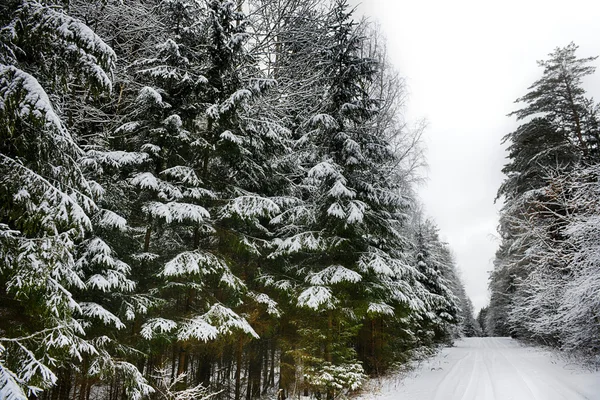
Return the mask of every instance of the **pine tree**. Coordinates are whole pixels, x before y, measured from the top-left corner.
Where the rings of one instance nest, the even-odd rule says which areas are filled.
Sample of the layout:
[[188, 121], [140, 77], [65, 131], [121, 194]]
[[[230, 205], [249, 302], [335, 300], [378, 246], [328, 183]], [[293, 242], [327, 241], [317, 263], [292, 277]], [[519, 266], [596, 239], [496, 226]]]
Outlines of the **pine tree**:
[[556, 310], [560, 307], [568, 277], [573, 273], [571, 265], [574, 248], [569, 244], [567, 227], [574, 213], [573, 194], [569, 181], [573, 173], [596, 159], [598, 146], [597, 115], [593, 101], [586, 97], [582, 84], [582, 78], [594, 72], [595, 68], [589, 65], [596, 57], [580, 59], [575, 57], [576, 46], [572, 43], [564, 48], [557, 48], [550, 56], [549, 60], [538, 62], [544, 69], [543, 76], [530, 87], [530, 91], [517, 101], [528, 103], [524, 108], [513, 113], [520, 120], [532, 116], [536, 117], [521, 125], [515, 132], [504, 137], [509, 142], [509, 162], [502, 171], [508, 176], [497, 194], [505, 199], [500, 220], [501, 246], [498, 252], [490, 284], [492, 294], [486, 324], [491, 334], [506, 334], [533, 339], [547, 344], [560, 345], [562, 333], [556, 322]]
[[529, 87], [530, 92], [516, 101], [527, 103], [525, 107], [510, 114], [515, 116], [520, 120], [530, 116], [541, 114], [548, 119], [555, 129], [567, 139], [574, 142], [585, 157], [593, 159], [597, 158], [599, 137], [597, 116], [592, 101], [585, 97], [585, 91], [582, 86], [582, 78], [595, 72], [595, 67], [588, 65], [598, 57], [577, 58], [575, 54], [578, 47], [573, 42], [563, 48], [556, 48], [554, 52], [549, 54], [549, 60], [538, 61], [538, 65], [544, 68], [543, 76]]
[[[495, 315], [492, 323], [497, 334], [523, 335], [523, 323], [526, 319], [521, 315], [513, 317], [517, 325], [509, 323], [508, 313], [519, 300], [519, 286], [529, 273], [534, 265], [539, 264], [539, 258], [551, 251], [551, 247], [543, 245], [549, 241], [560, 239], [561, 220], [554, 217], [563, 213], [553, 196], [554, 188], [550, 182], [555, 171], [568, 171], [577, 165], [579, 156], [577, 148], [545, 118], [538, 117], [522, 125], [514, 132], [505, 137], [504, 141], [510, 141], [509, 152], [509, 163], [502, 169], [507, 177], [499, 189], [497, 197], [503, 196], [505, 202], [500, 219], [500, 227], [503, 243], [496, 256], [496, 265], [492, 277], [491, 287], [492, 291], [490, 315]], [[548, 237], [553, 232], [554, 237]]]

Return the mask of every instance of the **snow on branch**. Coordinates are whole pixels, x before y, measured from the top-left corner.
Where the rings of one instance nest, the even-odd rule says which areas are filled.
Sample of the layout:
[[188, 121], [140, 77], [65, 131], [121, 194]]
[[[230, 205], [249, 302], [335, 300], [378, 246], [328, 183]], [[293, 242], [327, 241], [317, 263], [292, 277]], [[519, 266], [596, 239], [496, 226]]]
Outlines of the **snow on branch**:
[[178, 339], [183, 340], [196, 339], [205, 342], [216, 339], [219, 332], [217, 328], [209, 323], [201, 316], [189, 320], [183, 323], [178, 333]]
[[71, 196], [53, 184], [47, 179], [29, 168], [4, 154], [0, 154], [0, 171], [5, 170], [7, 174], [20, 174], [21, 178], [27, 185], [30, 195], [34, 193], [42, 197], [45, 203], [45, 211], [52, 213], [54, 219], [46, 218], [42, 222], [52, 223], [61, 222], [69, 224], [75, 224], [79, 229], [77, 233], [82, 235], [84, 231], [91, 229], [92, 224], [87, 213], [97, 208], [93, 200], [79, 192], [79, 197], [85, 200], [82, 205], [74, 198], [77, 196]]
[[[39, 394], [43, 388], [55, 385], [59, 379], [53, 371], [55, 364], [55, 360], [46, 352], [41, 352], [42, 356], [37, 356], [32, 349], [64, 349], [72, 357], [81, 361], [83, 352], [89, 355], [98, 355], [96, 348], [86, 340], [76, 336], [84, 334], [80, 324], [73, 319], [69, 323], [63, 320], [63, 324], [38, 331], [26, 336], [12, 338], [0, 337], [0, 398], [25, 400], [31, 398], [28, 396]], [[8, 369], [6, 355], [10, 352], [10, 360], [18, 366], [13, 370]]]
[[244, 219], [251, 219], [261, 217], [266, 217], [268, 218], [279, 213], [281, 208], [273, 201], [267, 198], [259, 196], [252, 196], [248, 195], [246, 196], [241, 196], [233, 199], [224, 206], [221, 212], [221, 218], [231, 218], [235, 216]]
[[359, 269], [364, 272], [371, 271], [378, 275], [382, 275], [401, 278], [406, 277], [414, 278], [415, 274], [419, 273], [412, 267], [380, 251], [376, 251], [363, 254], [360, 258], [358, 262]]
[[340, 167], [333, 163], [329, 161], [323, 161], [311, 168], [308, 172], [308, 177], [317, 181], [322, 181], [329, 178], [338, 179], [344, 179], [339, 171]]
[[319, 368], [308, 366], [305, 374], [307, 383], [321, 390], [328, 388], [332, 388], [337, 391], [341, 391], [345, 388], [352, 390], [356, 390], [360, 388], [367, 379], [362, 365], [358, 363], [334, 365], [330, 363], [326, 363]]
[[333, 309], [338, 301], [338, 300], [334, 298], [331, 289], [327, 287], [323, 286], [311, 286], [303, 291], [298, 297], [297, 303], [299, 307], [304, 307], [316, 310], [320, 309], [322, 306], [326, 309]]
[[[22, 387], [27, 387], [27, 384], [12, 371], [6, 368], [3, 364], [3, 355], [5, 348], [0, 344], [0, 398], [7, 400], [28, 400], [28, 397]], [[41, 388], [32, 387], [28, 390], [33, 394], [41, 392]]]
[[118, 317], [100, 305], [96, 303], [88, 302], [83, 302], [79, 304], [81, 311], [83, 315], [89, 318], [95, 318], [100, 320], [106, 325], [114, 325], [116, 329], [121, 329], [125, 328], [125, 326]]
[[79, 152], [83, 154], [77, 146], [69, 133], [64, 126], [60, 118], [56, 113], [46, 92], [35, 77], [13, 66], [8, 66], [0, 64], [0, 110], [5, 118], [13, 124], [15, 119], [19, 118], [25, 120], [29, 118], [53, 130], [59, 135], [55, 137], [59, 144]]
[[330, 206], [327, 211], [327, 214], [331, 216], [335, 217], [339, 219], [346, 219], [346, 213], [343, 208], [338, 202], [333, 202]]
[[240, 290], [244, 289], [246, 287], [245, 283], [241, 279], [236, 276], [228, 269], [227, 269], [223, 271], [223, 273], [220, 278], [220, 282], [231, 288], [239, 291]]
[[161, 95], [158, 91], [151, 87], [145, 85], [139, 92], [136, 101], [139, 104], [149, 105], [156, 106], [160, 108], [164, 108], [166, 109], [171, 107], [171, 105], [163, 101], [163, 99]]
[[428, 309], [426, 302], [433, 295], [420, 284], [416, 283], [411, 284], [403, 280], [397, 279], [389, 280], [384, 279], [382, 280], [386, 285], [389, 293], [387, 299], [392, 300], [408, 305], [410, 309], [416, 312], [426, 312]]
[[112, 229], [116, 229], [122, 232], [126, 230], [127, 226], [127, 220], [116, 213], [106, 209], [102, 209], [98, 215], [97, 219], [97, 223], [99, 227]]
[[208, 321], [217, 326], [220, 334], [229, 334], [233, 332], [233, 330], [238, 330], [251, 336], [258, 340], [258, 335], [246, 320], [229, 308], [217, 303], [213, 305], [209, 311], [204, 316]]
[[328, 195], [332, 197], [337, 199], [348, 198], [354, 198], [356, 195], [356, 191], [349, 189], [345, 186], [345, 179], [338, 179], [328, 192]]
[[177, 327], [177, 323], [174, 321], [162, 318], [153, 318], [144, 323], [140, 333], [143, 338], [150, 340], [154, 338], [158, 334], [167, 333], [172, 331]]
[[324, 268], [323, 270], [314, 273], [310, 273], [306, 278], [306, 282], [312, 285], [325, 285], [334, 284], [342, 282], [356, 283], [362, 280], [362, 276], [358, 273], [347, 268], [341, 265], [335, 265]]
[[175, 186], [156, 177], [150, 172], [144, 172], [136, 175], [130, 179], [130, 183], [135, 186], [141, 189], [147, 189], [152, 190], [158, 193], [161, 197], [176, 200], [181, 199], [183, 195], [180, 189]]
[[309, 120], [309, 126], [314, 128], [318, 127], [322, 127], [323, 129], [330, 130], [336, 129], [340, 126], [335, 118], [327, 114], [318, 114], [314, 116]]
[[383, 303], [370, 303], [367, 310], [367, 313], [371, 314], [384, 315], [388, 315], [392, 316], [395, 314], [394, 309], [394, 308], [387, 304]]
[[223, 140], [230, 142], [237, 145], [242, 145], [245, 139], [241, 136], [233, 134], [230, 130], [226, 130], [219, 135], [220, 139]]
[[45, 365], [36, 358], [33, 353], [17, 340], [12, 340], [12, 343], [17, 346], [18, 350], [21, 355], [21, 364], [18, 373], [9, 370], [4, 364], [6, 348], [0, 343], [0, 398], [8, 400], [27, 400], [30, 398], [26, 394], [24, 388], [30, 394], [36, 395], [42, 391], [41, 388], [30, 384], [30, 382], [36, 375], [40, 376], [44, 383], [54, 385], [57, 380], [57, 376]]
[[355, 162], [350, 162], [346, 161], [350, 164], [354, 164], [358, 163], [356, 161], [362, 161], [364, 160], [364, 156], [363, 155], [359, 144], [355, 141], [349, 138], [345, 140], [344, 145], [344, 151], [349, 158], [351, 157], [356, 160]]
[[222, 114], [229, 112], [240, 105], [252, 98], [252, 92], [247, 89], [240, 89], [235, 91], [232, 95], [221, 104], [219, 110], [221, 115]]
[[269, 258], [275, 258], [282, 255], [297, 253], [303, 251], [312, 251], [323, 250], [327, 248], [327, 242], [316, 232], [303, 232], [285, 239], [274, 238], [273, 243], [276, 247], [276, 251], [269, 255]]
[[158, 65], [138, 70], [137, 73], [141, 75], [145, 75], [151, 78], [159, 78], [166, 81], [170, 80], [175, 81], [181, 79], [184, 72], [181, 68], [168, 65]]
[[121, 168], [125, 166], [142, 164], [147, 161], [149, 157], [147, 153], [137, 152], [115, 151], [101, 151], [92, 149], [86, 152], [86, 156], [82, 161], [84, 165], [89, 165], [98, 164], [115, 168]]
[[32, 41], [37, 47], [45, 41], [60, 54], [62, 53], [75, 58], [77, 66], [84, 74], [86, 79], [90, 81], [93, 85], [104, 90], [111, 91], [112, 85], [109, 75], [114, 67], [116, 59], [116, 54], [109, 46], [84, 23], [63, 13], [60, 9], [46, 6], [37, 1], [28, 0], [24, 2], [22, 6], [17, 12], [24, 26], [29, 29], [26, 33], [32, 35]]
[[367, 204], [361, 201], [354, 200], [349, 202], [348, 209], [348, 217], [345, 221], [349, 224], [360, 223], [363, 221], [365, 212], [368, 208]]
[[198, 177], [194, 169], [190, 167], [184, 166], [175, 166], [162, 171], [161, 174], [174, 179], [178, 180], [179, 182], [193, 186], [200, 186], [202, 183]]
[[7, 225], [3, 223], [0, 223], [0, 239], [12, 239], [17, 237], [17, 236], [21, 234], [21, 232], [12, 229]]
[[217, 194], [211, 190], [203, 188], [197, 187], [191, 187], [193, 188], [188, 188], [182, 193], [185, 198], [195, 199], [196, 200], [213, 199], [213, 200], [218, 198]]
[[225, 261], [210, 253], [198, 250], [194, 251], [188, 251], [179, 254], [165, 265], [161, 274], [163, 276], [170, 277], [194, 274], [205, 275], [213, 274], [228, 270], [229, 268]]
[[100, 290], [104, 292], [109, 292], [115, 289], [126, 292], [132, 292], [135, 288], [135, 282], [127, 278], [131, 271], [130, 266], [124, 262], [116, 258], [114, 253], [107, 243], [100, 238], [96, 237], [83, 242], [82, 247], [84, 250], [83, 254], [77, 262], [78, 268], [88, 268], [93, 265], [101, 269], [87, 279], [86, 287]]
[[270, 224], [278, 225], [287, 224], [288, 226], [292, 226], [298, 223], [316, 223], [316, 217], [314, 211], [310, 208], [302, 204], [297, 206], [290, 208], [282, 212], [272, 219], [271, 218]]
[[232, 310], [218, 303], [212, 306], [205, 314], [198, 316], [183, 323], [178, 333], [178, 339], [182, 340], [197, 339], [205, 342], [216, 339], [220, 335], [227, 335], [236, 331], [240, 331], [257, 339], [260, 338], [247, 321]]
[[252, 299], [258, 303], [266, 306], [267, 313], [276, 317], [280, 317], [282, 313], [278, 307], [278, 303], [266, 294], [264, 293], [252, 292], [247, 293]]

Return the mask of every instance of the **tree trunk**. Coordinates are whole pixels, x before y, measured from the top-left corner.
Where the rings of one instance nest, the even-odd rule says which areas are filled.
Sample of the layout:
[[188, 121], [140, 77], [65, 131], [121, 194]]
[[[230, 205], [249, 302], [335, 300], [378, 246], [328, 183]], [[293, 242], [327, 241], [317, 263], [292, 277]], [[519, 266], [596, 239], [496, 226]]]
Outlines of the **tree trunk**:
[[281, 398], [285, 399], [289, 396], [291, 388], [294, 386], [295, 380], [296, 367], [295, 362], [295, 358], [290, 353], [292, 352], [285, 351], [282, 347], [280, 358], [280, 370], [279, 385], [279, 389], [281, 393]]
[[261, 351], [262, 347], [259, 341], [253, 341], [250, 346], [249, 356], [248, 379], [248, 391], [246, 395], [247, 400], [259, 398], [261, 394], [261, 366], [262, 368]]
[[177, 376], [179, 376], [187, 371], [187, 353], [184, 347], [180, 346], [178, 354], [178, 361]]
[[588, 156], [588, 151], [587, 147], [584, 142], [582, 132], [581, 124], [579, 114], [577, 111], [575, 103], [572, 94], [571, 88], [568, 82], [565, 82], [565, 85], [568, 99], [576, 126], [576, 132], [581, 148], [583, 152], [586, 157]]
[[235, 382], [235, 395], [234, 399], [239, 400], [241, 393], [240, 394], [241, 388], [241, 377], [242, 359], [243, 343], [243, 339], [241, 336], [238, 341], [238, 345], [236, 351], [236, 359]]
[[198, 380], [204, 387], [208, 388], [211, 383], [212, 365], [213, 359], [210, 353], [210, 349], [204, 348], [201, 353], [200, 358], [200, 363], [198, 371]]

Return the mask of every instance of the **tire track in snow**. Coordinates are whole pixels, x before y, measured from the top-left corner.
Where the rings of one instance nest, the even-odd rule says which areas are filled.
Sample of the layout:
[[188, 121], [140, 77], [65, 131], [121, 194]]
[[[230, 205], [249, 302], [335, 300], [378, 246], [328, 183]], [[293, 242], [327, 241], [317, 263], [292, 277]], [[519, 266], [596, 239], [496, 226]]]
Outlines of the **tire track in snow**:
[[[388, 384], [379, 394], [365, 393], [361, 399], [366, 400], [549, 400], [600, 400], [600, 372], [592, 372], [581, 369], [569, 371], [563, 370], [565, 364], [554, 359], [551, 354], [536, 348], [524, 346], [509, 338], [469, 338], [458, 340], [454, 347], [446, 348], [434, 359], [421, 367], [414, 375], [402, 381], [399, 387], [395, 379], [393, 385]], [[430, 367], [443, 365], [444, 369]]]
[[[502, 354], [511, 365], [518, 371], [520, 375], [528, 375], [532, 379], [539, 381], [541, 383], [535, 386], [546, 388], [551, 387], [555, 395], [557, 392], [563, 399], [574, 400], [591, 400], [562, 380], [559, 375], [537, 374], [536, 372], [537, 368], [524, 357], [520, 356], [517, 353], [515, 358], [522, 364], [527, 364], [527, 368], [523, 368], [519, 367], [504, 354]], [[549, 390], [548, 393], [544, 399], [556, 398], [554, 397], [547, 397], [551, 395]], [[522, 371], [529, 371], [526, 374]]]
[[[575, 400], [589, 400], [589, 399], [571, 388], [562, 382], [557, 385], [556, 377], [552, 380], [545, 378], [541, 375], [533, 376], [536, 369], [532, 364], [526, 373], [520, 368], [516, 366], [504, 352], [500, 351], [499, 353], [512, 367], [516, 371], [519, 378], [527, 385], [535, 399], [544, 400], [556, 399]], [[538, 393], [541, 391], [545, 392], [538, 395], [534, 394]], [[523, 357], [519, 357], [523, 361], [527, 362]], [[503, 346], [504, 349], [508, 349], [511, 347]], [[547, 390], [549, 386], [554, 390]], [[562, 396], [557, 398], [556, 394]]]
[[[500, 380], [509, 382], [512, 384], [510, 393], [511, 397], [515, 394], [524, 398], [524, 399], [537, 400], [548, 400], [548, 399], [538, 396], [538, 392], [528, 379], [524, 379], [523, 375], [505, 355], [504, 350], [511, 348], [504, 344], [499, 340], [493, 338], [494, 349], [493, 353], [495, 357], [491, 360], [493, 367], [495, 370], [496, 380]], [[502, 362], [497, 360], [499, 358], [504, 359], [504, 364], [508, 366], [508, 373], [500, 373]], [[526, 389], [526, 393], [514, 393], [518, 388], [519, 386]], [[519, 380], [523, 385], [518, 385]]]
[[448, 397], [451, 390], [453, 396], [455, 396], [460, 389], [460, 385], [456, 383], [460, 381], [460, 376], [464, 373], [462, 366], [467, 363], [468, 360], [474, 357], [474, 352], [468, 351], [465, 355], [457, 361], [455, 363], [448, 372], [437, 385], [433, 398], [435, 400], [447, 400], [454, 397]]
[[[494, 381], [490, 372], [490, 368], [488, 364], [489, 358], [488, 356], [489, 352], [485, 350], [481, 355], [480, 360], [481, 358], [480, 366], [478, 369], [484, 377], [483, 379], [479, 380], [479, 384], [477, 392], [473, 393], [471, 397], [462, 399], [463, 400], [469, 400], [467, 399], [478, 400], [483, 399], [495, 400], [497, 396], [496, 395]], [[481, 393], [483, 393], [485, 397], [481, 397]], [[481, 389], [481, 385], [483, 385], [483, 389]]]
[[[489, 357], [485, 357], [484, 360], [486, 374], [491, 386], [492, 397], [489, 400], [502, 399], [502, 397], [498, 395], [498, 382], [497, 382], [493, 379], [491, 374], [490, 372], [492, 368], [491, 366], [493, 361], [493, 358]], [[494, 353], [492, 356], [495, 357]]]
[[[473, 368], [469, 380], [469, 382], [460, 400], [477, 400], [483, 393], [485, 399], [493, 400], [488, 397], [489, 375], [487, 380], [483, 380], [482, 377], [487, 369], [483, 361], [484, 357], [482, 356], [482, 352], [477, 352], [473, 364]], [[483, 384], [483, 389], [481, 388]]]

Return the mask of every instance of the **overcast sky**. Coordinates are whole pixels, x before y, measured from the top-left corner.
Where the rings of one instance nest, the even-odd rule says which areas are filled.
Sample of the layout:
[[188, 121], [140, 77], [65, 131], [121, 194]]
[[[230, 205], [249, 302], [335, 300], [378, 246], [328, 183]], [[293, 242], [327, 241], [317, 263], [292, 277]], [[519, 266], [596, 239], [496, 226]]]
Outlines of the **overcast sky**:
[[[407, 111], [408, 119], [426, 118], [429, 122], [426, 134], [427, 159], [429, 164], [428, 183], [419, 190], [427, 212], [438, 224], [442, 238], [449, 243], [455, 255], [468, 294], [472, 300], [476, 311], [488, 302], [487, 279], [498, 243], [496, 229], [500, 204], [493, 204], [496, 192], [503, 178], [500, 171], [505, 162], [501, 138], [517, 127], [516, 120], [505, 116], [518, 107], [512, 102], [526, 92], [528, 86], [541, 76], [542, 70], [535, 62], [544, 58], [558, 46], [563, 47], [572, 41], [579, 45], [578, 57], [600, 55], [600, 2], [592, 0], [512, 0], [494, 1], [468, 0], [352, 0], [350, 4], [360, 4], [357, 10], [379, 24], [387, 39], [392, 62], [407, 79], [410, 95]], [[600, 70], [585, 82], [586, 88], [596, 99], [600, 98]]]

